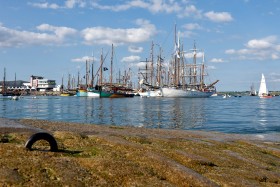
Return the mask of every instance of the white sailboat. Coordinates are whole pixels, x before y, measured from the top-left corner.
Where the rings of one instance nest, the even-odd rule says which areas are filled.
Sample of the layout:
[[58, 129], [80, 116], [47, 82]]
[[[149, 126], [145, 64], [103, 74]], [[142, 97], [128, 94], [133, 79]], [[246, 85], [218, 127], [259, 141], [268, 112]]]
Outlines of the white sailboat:
[[262, 76], [260, 85], [258, 95], [260, 98], [269, 98], [273, 97], [268, 93], [268, 90], [266, 86], [266, 83], [265, 78], [263, 73]]

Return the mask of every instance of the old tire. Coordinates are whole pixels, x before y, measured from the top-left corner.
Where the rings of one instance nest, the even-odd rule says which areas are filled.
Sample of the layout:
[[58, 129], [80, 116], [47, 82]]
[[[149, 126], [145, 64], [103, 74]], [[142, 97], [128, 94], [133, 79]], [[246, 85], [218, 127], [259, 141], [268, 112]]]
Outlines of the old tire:
[[58, 148], [57, 143], [55, 139], [51, 134], [44, 132], [38, 132], [40, 133], [36, 133], [31, 136], [27, 141], [25, 145], [26, 148], [30, 150], [32, 150], [32, 146], [35, 142], [40, 140], [44, 140], [48, 142], [50, 146], [50, 151], [54, 152], [58, 151]]

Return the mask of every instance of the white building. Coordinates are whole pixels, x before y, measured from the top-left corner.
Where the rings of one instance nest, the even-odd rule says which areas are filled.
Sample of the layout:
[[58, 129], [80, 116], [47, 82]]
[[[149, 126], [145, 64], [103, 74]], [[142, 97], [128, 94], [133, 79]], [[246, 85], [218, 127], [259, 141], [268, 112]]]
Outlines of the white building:
[[53, 87], [53, 91], [57, 92], [62, 91], [62, 86], [61, 85], [57, 85], [54, 89]]
[[39, 91], [54, 90], [52, 89], [56, 87], [56, 83], [55, 80], [44, 79], [44, 77], [38, 76], [33, 76], [33, 74], [30, 78], [30, 88], [33, 89], [33, 88]]

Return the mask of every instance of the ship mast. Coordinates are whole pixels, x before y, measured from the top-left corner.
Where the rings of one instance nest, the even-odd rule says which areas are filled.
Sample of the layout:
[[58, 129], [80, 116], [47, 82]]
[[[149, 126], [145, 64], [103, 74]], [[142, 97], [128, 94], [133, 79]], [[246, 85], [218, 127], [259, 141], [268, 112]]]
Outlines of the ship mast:
[[204, 75], [205, 68], [204, 61], [204, 50], [203, 53], [202, 60], [201, 73], [201, 81], [200, 79], [201, 83], [200, 85], [201, 87], [202, 90], [204, 86], [204, 77], [205, 73]]
[[176, 79], [177, 79], [176, 85], [179, 85], [180, 83], [180, 63], [181, 61], [180, 54], [181, 56], [180, 52], [181, 54], [180, 47], [179, 32], [177, 38], [178, 39], [177, 44], [177, 59], [176, 57], [177, 63], [177, 75]]
[[77, 85], [80, 90], [80, 72], [78, 70], [78, 80]]
[[148, 80], [148, 61], [146, 57], [145, 71], [145, 77], [146, 81], [145, 79], [146, 83]]
[[103, 56], [103, 49], [102, 49], [100, 63], [101, 63], [100, 66], [100, 76], [99, 85], [102, 86], [102, 83], [103, 79], [102, 81], [103, 77], [103, 59], [104, 61]]
[[63, 84], [64, 80], [64, 73], [62, 76], [62, 81], [61, 79], [62, 86], [61, 87], [63, 91], [64, 88], [64, 84], [63, 86], [64, 82]]
[[161, 68], [162, 64], [161, 61], [162, 63], [161, 52], [161, 46], [159, 49], [159, 54], [157, 64], [157, 80], [158, 86], [161, 86], [161, 77], [162, 71], [161, 73], [162, 66]]
[[150, 53], [151, 57], [150, 55], [151, 68], [150, 83], [152, 85], [154, 85], [154, 66], [153, 61], [154, 57], [153, 53], [154, 49], [153, 51], [154, 45], [153, 41], [152, 43], [151, 48], [151, 55]]
[[86, 88], [88, 88], [88, 60], [86, 60]]
[[182, 52], [181, 57], [182, 57], [181, 60], [181, 83], [184, 89], [186, 87], [186, 83], [185, 78], [186, 80], [185, 75], [185, 65], [184, 67], [185, 63], [184, 52], [184, 48], [182, 47], [184, 47], [182, 44], [181, 54]]
[[16, 76], [16, 72], [15, 74], [15, 79], [14, 86], [16, 89], [16, 80], [17, 82]]
[[112, 85], [113, 75], [112, 76], [113, 73], [113, 69], [112, 71], [113, 67], [113, 60], [114, 50], [113, 52], [114, 48], [113, 50], [113, 45], [112, 43], [112, 47], [111, 58], [111, 64], [110, 77], [110, 85], [112, 89]]
[[72, 74], [68, 73], [68, 82], [67, 89], [70, 90], [71, 88], [71, 84], [70, 83], [71, 79], [71, 75]]
[[6, 87], [5, 83], [6, 79], [6, 69], [4, 66], [4, 74], [3, 81], [2, 90], [2, 94], [6, 92]]
[[174, 66], [174, 75], [173, 80], [174, 78], [174, 84], [177, 85], [178, 85], [177, 76], [177, 58], [178, 54], [177, 47], [178, 47], [176, 41], [177, 37], [177, 33], [176, 24], [175, 25], [175, 36], [174, 40], [175, 46], [175, 51]]
[[196, 43], [194, 43], [194, 47], [193, 52], [194, 52], [193, 61], [194, 65], [193, 70], [194, 76], [193, 74], [194, 78], [194, 85], [197, 85], [197, 71], [196, 62], [197, 52], [196, 54], [197, 50], [196, 47]]
[[92, 66], [91, 70], [92, 68], [91, 73], [91, 84], [93, 88], [94, 84], [94, 62], [93, 61]]

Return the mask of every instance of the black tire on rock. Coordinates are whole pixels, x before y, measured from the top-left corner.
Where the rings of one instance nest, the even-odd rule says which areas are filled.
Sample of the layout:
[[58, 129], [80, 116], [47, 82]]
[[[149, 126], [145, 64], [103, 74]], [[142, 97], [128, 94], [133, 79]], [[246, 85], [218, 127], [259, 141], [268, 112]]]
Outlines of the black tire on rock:
[[36, 133], [31, 136], [27, 141], [25, 145], [26, 148], [30, 150], [32, 150], [32, 146], [35, 142], [40, 140], [44, 140], [48, 142], [50, 146], [50, 151], [54, 152], [58, 151], [58, 147], [57, 143], [55, 139], [51, 134], [44, 132], [38, 132], [40, 133]]

